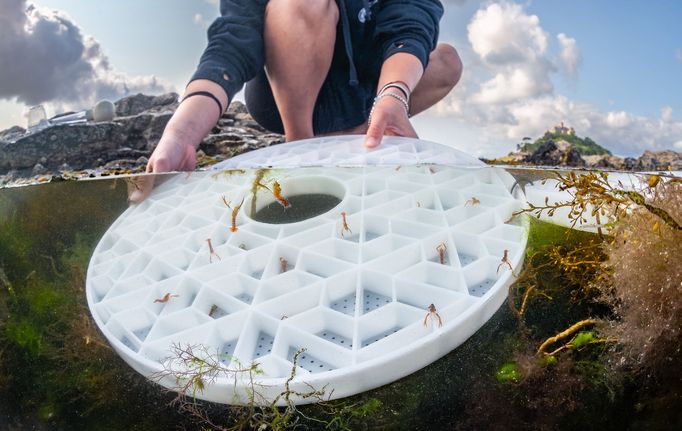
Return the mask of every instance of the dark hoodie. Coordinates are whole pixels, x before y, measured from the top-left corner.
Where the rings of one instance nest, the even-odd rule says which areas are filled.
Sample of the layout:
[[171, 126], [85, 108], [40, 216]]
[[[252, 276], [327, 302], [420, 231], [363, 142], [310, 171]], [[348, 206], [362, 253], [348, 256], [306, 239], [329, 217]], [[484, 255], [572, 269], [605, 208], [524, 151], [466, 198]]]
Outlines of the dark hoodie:
[[[439, 22], [444, 10], [440, 0], [337, 0], [340, 15], [339, 28], [342, 33], [348, 65], [348, 81], [350, 86], [358, 86], [357, 62], [365, 58], [368, 40], [381, 62], [397, 52], [405, 52], [415, 55], [426, 68], [430, 53], [437, 45]], [[206, 79], [218, 83], [232, 101], [235, 94], [264, 67], [263, 23], [265, 8], [268, 0], [221, 0], [221, 16], [215, 20], [208, 30], [208, 45], [202, 56], [197, 70], [191, 80]]]

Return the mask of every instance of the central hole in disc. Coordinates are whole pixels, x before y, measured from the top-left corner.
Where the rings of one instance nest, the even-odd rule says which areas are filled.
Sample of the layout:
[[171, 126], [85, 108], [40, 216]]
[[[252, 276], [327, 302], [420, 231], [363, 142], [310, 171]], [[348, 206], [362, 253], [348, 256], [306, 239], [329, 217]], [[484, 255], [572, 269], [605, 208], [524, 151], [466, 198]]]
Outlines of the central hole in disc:
[[290, 204], [287, 208], [282, 203], [267, 192], [260, 190], [255, 200], [255, 212], [250, 214], [251, 218], [258, 222], [272, 224], [285, 224], [303, 221], [328, 212], [340, 204], [345, 196], [346, 190], [345, 186], [335, 178], [320, 176], [308, 176], [291, 178], [281, 181], [281, 194]]
[[299, 222], [316, 216], [324, 213], [332, 209], [340, 203], [341, 199], [333, 195], [327, 194], [313, 193], [315, 194], [304, 194], [286, 197], [291, 205], [288, 209], [276, 201], [270, 203], [259, 210], [255, 214], [252, 218], [258, 222], [274, 224], [281, 224]]

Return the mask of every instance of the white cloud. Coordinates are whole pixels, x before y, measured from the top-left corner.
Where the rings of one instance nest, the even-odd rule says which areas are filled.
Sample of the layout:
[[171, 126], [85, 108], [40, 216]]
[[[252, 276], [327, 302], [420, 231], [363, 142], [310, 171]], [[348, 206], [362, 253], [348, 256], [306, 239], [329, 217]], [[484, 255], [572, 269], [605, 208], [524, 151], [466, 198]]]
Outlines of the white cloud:
[[505, 2], [492, 4], [478, 10], [468, 26], [468, 37], [474, 53], [478, 55], [487, 71], [495, 73], [491, 80], [482, 83], [478, 92], [471, 97], [471, 101], [478, 104], [496, 104], [507, 103], [550, 93], [554, 90], [550, 75], [556, 69], [545, 57], [548, 44], [547, 33], [540, 27], [538, 17], [534, 15], [527, 15], [520, 5]]
[[[576, 76], [582, 60], [577, 41], [563, 33], [550, 35], [542, 28], [539, 17], [527, 13], [524, 6], [504, 0], [483, 5], [473, 16], [467, 28], [470, 46], [457, 46], [465, 66], [463, 79], [456, 89], [433, 110], [436, 115], [449, 117], [450, 131], [457, 131], [463, 127], [477, 131], [477, 147], [464, 149], [480, 156], [494, 157], [511, 150], [525, 136], [537, 137], [553, 126], [563, 121], [566, 125], [574, 127], [580, 136], [588, 136], [617, 154], [638, 156], [646, 149], [679, 148], [682, 131], [682, 121], [675, 121], [671, 107], [663, 107], [660, 117], [647, 117], [620, 110], [603, 111], [589, 103], [574, 101], [556, 92], [553, 81], [557, 71], [564, 71], [567, 76]], [[557, 55], [550, 49], [550, 41], [556, 43]], [[443, 131], [444, 140], [449, 139]]]
[[675, 148], [682, 151], [682, 140], [678, 141], [672, 146]]
[[561, 47], [560, 58], [563, 69], [570, 78], [575, 78], [577, 76], [578, 69], [582, 61], [581, 54], [575, 39], [567, 36], [563, 33], [560, 33], [556, 36]]
[[534, 15], [526, 15], [523, 9], [520, 5], [505, 2], [491, 4], [483, 9], [479, 9], [468, 26], [468, 32], [469, 40], [474, 50], [483, 60], [492, 65], [502, 65], [515, 64], [534, 61], [546, 52], [548, 41], [547, 35], [539, 24], [539, 18]]
[[116, 99], [136, 92], [159, 93], [167, 91], [171, 88], [153, 76], [129, 76], [112, 68], [99, 43], [88, 35], [84, 35], [76, 23], [67, 15], [62, 12], [37, 7], [22, 0], [11, 0], [0, 5], [0, 57], [4, 60], [0, 72], [0, 99], [15, 99], [28, 105], [50, 102], [54, 106], [79, 108], [90, 105], [100, 99]]
[[661, 110], [661, 121], [664, 122], [670, 122], [672, 119], [673, 110], [672, 107], [668, 106], [664, 106]]

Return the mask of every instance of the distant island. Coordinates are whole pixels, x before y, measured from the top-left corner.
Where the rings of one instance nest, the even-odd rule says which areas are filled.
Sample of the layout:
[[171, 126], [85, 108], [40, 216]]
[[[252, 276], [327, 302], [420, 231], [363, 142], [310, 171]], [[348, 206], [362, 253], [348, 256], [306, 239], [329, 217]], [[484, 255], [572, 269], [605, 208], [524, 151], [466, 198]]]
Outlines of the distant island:
[[548, 130], [544, 135], [533, 142], [530, 142], [531, 138], [524, 138], [523, 143], [519, 145], [519, 150], [529, 154], [534, 152], [543, 145], [551, 141], [555, 142], [564, 141], [570, 144], [572, 148], [579, 152], [582, 156], [603, 155], [613, 155], [610, 151], [598, 144], [589, 137], [581, 138], [577, 136], [573, 127], [566, 127], [563, 122], [559, 125], [555, 126], [552, 131]]
[[573, 127], [566, 126], [563, 122], [546, 131], [541, 137], [534, 140], [530, 137], [524, 137], [515, 150], [507, 155], [491, 160], [483, 159], [486, 163], [493, 164], [529, 165], [546, 166], [562, 166], [637, 171], [653, 171], [682, 170], [682, 154], [672, 150], [654, 151], [647, 150], [639, 158], [627, 157], [623, 158], [616, 156], [589, 137], [579, 137]]

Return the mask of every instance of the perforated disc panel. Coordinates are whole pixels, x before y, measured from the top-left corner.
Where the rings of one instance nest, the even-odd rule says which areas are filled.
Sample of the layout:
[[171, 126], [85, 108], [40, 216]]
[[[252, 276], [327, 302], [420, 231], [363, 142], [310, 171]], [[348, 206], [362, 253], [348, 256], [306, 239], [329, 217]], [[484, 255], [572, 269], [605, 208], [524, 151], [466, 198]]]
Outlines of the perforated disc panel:
[[[507, 222], [523, 202], [509, 193], [514, 179], [501, 169], [426, 165], [352, 168], [328, 167], [208, 172], [177, 175], [156, 188], [146, 202], [128, 209], [108, 230], [94, 251], [87, 275], [87, 299], [95, 321], [114, 348], [137, 371], [172, 389], [184, 388], [201, 399], [226, 403], [269, 402], [283, 392], [288, 378], [293, 402], [306, 403], [319, 399], [299, 395], [322, 390], [326, 399], [352, 395], [393, 381], [422, 368], [455, 348], [484, 324], [503, 302], [515, 271], [521, 267], [527, 234], [524, 227]], [[294, 202], [296, 196], [327, 194], [339, 199], [339, 203], [307, 220], [278, 224], [255, 221], [252, 211], [279, 204], [272, 193], [276, 179], [283, 196]], [[174, 378], [197, 364], [183, 362], [177, 352], [189, 350], [220, 368], [205, 375], [199, 388], [186, 378]], [[380, 151], [413, 153], [418, 161], [419, 141], [394, 140], [383, 144]], [[256, 363], [257, 373], [241, 371]], [[302, 152], [297, 157], [313, 157]]]

